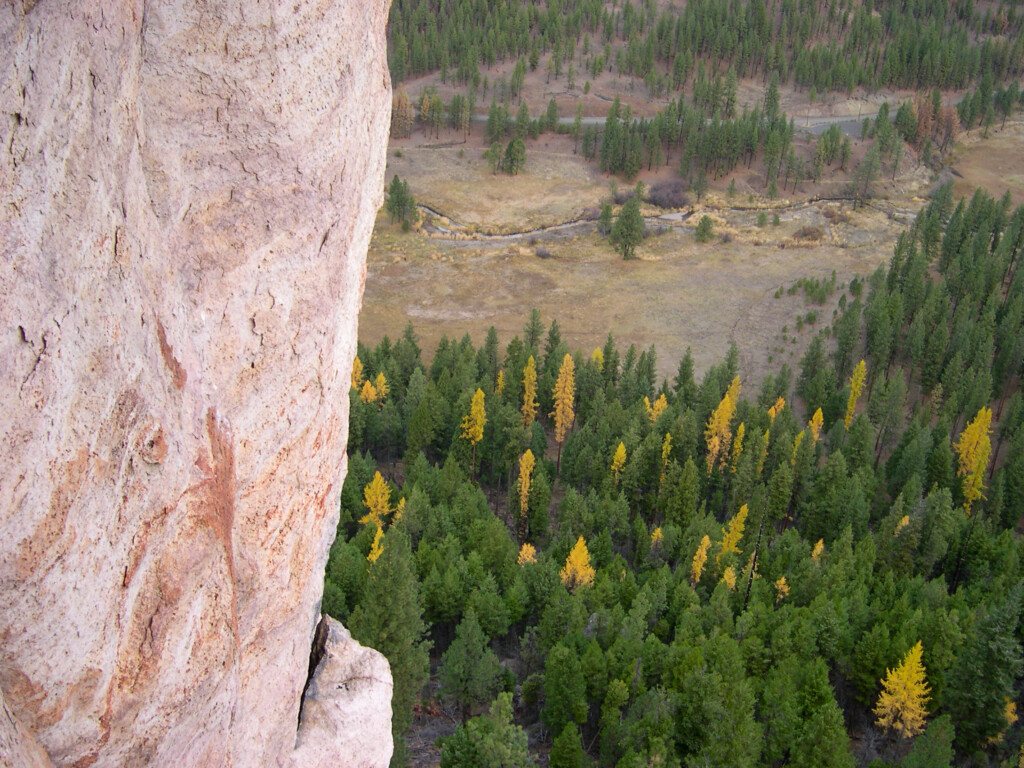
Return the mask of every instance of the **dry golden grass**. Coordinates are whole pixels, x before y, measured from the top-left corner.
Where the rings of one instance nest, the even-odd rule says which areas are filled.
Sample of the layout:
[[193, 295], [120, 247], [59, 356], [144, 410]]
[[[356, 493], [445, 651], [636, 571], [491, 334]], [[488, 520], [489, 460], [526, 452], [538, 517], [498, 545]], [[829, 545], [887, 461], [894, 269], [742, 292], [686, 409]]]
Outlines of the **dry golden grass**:
[[[657, 346], [659, 375], [671, 376], [687, 347], [692, 349], [698, 372], [720, 360], [733, 340], [739, 346], [744, 379], [754, 381], [783, 361], [795, 366], [813, 331], [806, 330], [780, 351], [779, 330], [810, 309], [801, 296], [773, 297], [778, 287], [787, 287], [802, 277], [828, 278], [834, 268], [841, 286], [854, 276], [865, 276], [888, 257], [901, 226], [871, 209], [853, 215], [851, 223], [836, 225], [841, 234], [858, 227], [871, 235], [847, 238], [855, 242], [847, 248], [827, 242], [796, 248], [783, 247], [798, 228], [825, 220], [818, 205], [782, 212], [780, 227], [756, 228], [756, 213], [719, 211], [724, 230], [762, 241], [696, 244], [692, 228], [675, 226], [641, 244], [638, 261], [623, 262], [604, 239], [592, 233], [570, 239], [542, 239], [541, 244], [551, 252], [551, 259], [538, 259], [528, 240], [499, 243], [433, 241], [415, 233], [403, 234], [381, 219], [371, 247], [360, 331], [361, 339], [373, 345], [386, 333], [394, 339], [411, 319], [425, 349], [431, 351], [442, 334], [457, 338], [468, 332], [478, 344], [493, 324], [503, 344], [521, 330], [530, 308], [537, 306], [546, 322], [556, 318], [569, 345], [589, 351], [604, 343], [608, 331], [613, 331], [620, 345]], [[838, 292], [829, 306], [818, 308], [819, 326], [830, 320]]]
[[1024, 203], [1024, 118], [1018, 116], [1006, 122], [1005, 128], [999, 129], [999, 122], [990, 130], [988, 139], [982, 139], [983, 130], [973, 130], [964, 140], [963, 145], [957, 152], [957, 158], [953, 166], [961, 176], [954, 181], [954, 196], [971, 196], [977, 188], [985, 188], [992, 196], [999, 197], [1009, 190], [1015, 206]]

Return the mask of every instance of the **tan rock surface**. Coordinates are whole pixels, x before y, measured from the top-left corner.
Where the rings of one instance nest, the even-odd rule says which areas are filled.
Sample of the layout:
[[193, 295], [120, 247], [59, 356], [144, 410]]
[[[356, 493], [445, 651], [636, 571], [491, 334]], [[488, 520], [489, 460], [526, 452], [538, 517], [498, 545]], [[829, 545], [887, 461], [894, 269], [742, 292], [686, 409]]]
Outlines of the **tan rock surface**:
[[[388, 764], [392, 750], [390, 740], [380, 738], [379, 713], [383, 709], [390, 713], [392, 678], [387, 662], [380, 654], [359, 645], [342, 625], [328, 618], [322, 626], [324, 646], [321, 657], [303, 698], [301, 721], [293, 760], [296, 768], [334, 768], [341, 765], [350, 768], [371, 768]], [[343, 744], [338, 745], [336, 735], [339, 730], [347, 735]]]
[[[384, 42], [387, 0], [176, 0], [16, 0], [0, 4], [0, 361], [0, 684], [7, 709], [58, 766], [262, 766], [291, 764], [327, 552], [334, 533], [346, 442], [349, 380], [369, 235], [381, 197], [389, 104]], [[378, 713], [384, 741], [389, 711]]]

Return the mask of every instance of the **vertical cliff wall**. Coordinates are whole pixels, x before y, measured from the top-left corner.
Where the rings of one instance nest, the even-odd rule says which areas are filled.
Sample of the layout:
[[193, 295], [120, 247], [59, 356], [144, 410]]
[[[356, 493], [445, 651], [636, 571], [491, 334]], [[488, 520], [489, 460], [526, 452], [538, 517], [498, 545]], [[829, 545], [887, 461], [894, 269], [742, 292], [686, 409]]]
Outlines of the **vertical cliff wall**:
[[[325, 651], [313, 681], [300, 735], [299, 712], [344, 467], [349, 379], [368, 241], [381, 196], [390, 99], [383, 38], [388, 0], [13, 0], [0, 5], [0, 394], [0, 758], [64, 766], [291, 766], [299, 740], [303, 765], [386, 765], [389, 752], [390, 677], [382, 657], [352, 644], [340, 627], [325, 628]], [[332, 739], [347, 711], [373, 736], [372, 747]]]

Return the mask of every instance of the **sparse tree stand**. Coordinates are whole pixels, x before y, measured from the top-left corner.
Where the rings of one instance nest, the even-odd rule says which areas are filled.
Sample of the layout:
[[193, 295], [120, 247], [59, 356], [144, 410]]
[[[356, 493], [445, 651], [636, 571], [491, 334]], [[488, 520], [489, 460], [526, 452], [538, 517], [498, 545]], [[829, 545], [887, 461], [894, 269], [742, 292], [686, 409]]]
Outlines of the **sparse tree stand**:
[[640, 213], [638, 196], [634, 194], [623, 206], [611, 230], [611, 241], [624, 260], [636, 259], [636, 246], [645, 238], [645, 225], [644, 220]]

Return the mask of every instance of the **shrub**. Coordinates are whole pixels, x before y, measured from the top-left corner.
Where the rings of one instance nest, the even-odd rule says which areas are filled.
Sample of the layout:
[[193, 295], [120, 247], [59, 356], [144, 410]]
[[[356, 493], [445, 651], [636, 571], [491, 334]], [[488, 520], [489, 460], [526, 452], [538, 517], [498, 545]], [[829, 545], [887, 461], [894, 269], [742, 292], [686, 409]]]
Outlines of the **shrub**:
[[647, 201], [658, 207], [670, 209], [690, 206], [690, 199], [687, 193], [687, 186], [684, 180], [677, 179], [668, 181], [658, 182], [651, 187], [647, 195]]
[[613, 196], [614, 203], [621, 206], [634, 197], [634, 193], [632, 188], [627, 188], [625, 189], [618, 189], [614, 191]]
[[758, 213], [757, 220], [757, 227], [765, 227], [767, 224], [767, 216], [766, 212], [762, 211]]
[[552, 253], [548, 248], [544, 247], [536, 247], [536, 257], [543, 259], [548, 259], [552, 257]]
[[819, 240], [823, 237], [823, 233], [819, 228], [811, 226], [803, 226], [794, 233], [794, 239]]

